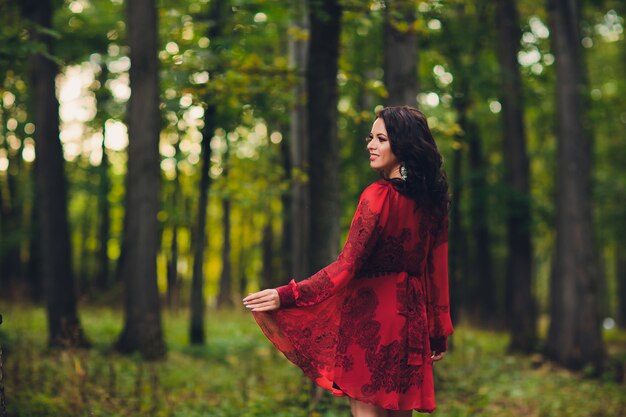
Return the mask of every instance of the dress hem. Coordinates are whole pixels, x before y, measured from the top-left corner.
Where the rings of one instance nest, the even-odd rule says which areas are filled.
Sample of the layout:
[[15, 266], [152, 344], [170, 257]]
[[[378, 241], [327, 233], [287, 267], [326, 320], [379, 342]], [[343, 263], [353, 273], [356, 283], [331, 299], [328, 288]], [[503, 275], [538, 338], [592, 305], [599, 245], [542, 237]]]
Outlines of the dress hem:
[[383, 408], [386, 410], [402, 411], [406, 411], [413, 410], [419, 413], [423, 413], [432, 414], [436, 409], [436, 407], [431, 409], [415, 407], [406, 409], [394, 408], [386, 408], [375, 402], [366, 398], [361, 397], [357, 396], [353, 396], [349, 394], [342, 389], [338, 390], [339, 392], [337, 394], [335, 389], [332, 389], [332, 394], [337, 397], [347, 397], [365, 403]]
[[[253, 317], [266, 337], [288, 361], [294, 364], [306, 377], [310, 379], [320, 387], [331, 393], [334, 397], [347, 397], [372, 405], [384, 408], [388, 410], [413, 410], [422, 413], [431, 414], [436, 410], [436, 406], [432, 409], [415, 407], [407, 409], [393, 408], [387, 408], [369, 399], [356, 395], [352, 395], [340, 387], [335, 389], [336, 384], [332, 381], [322, 376], [316, 379], [309, 375], [280, 348], [273, 340], [270, 334], [266, 333], [266, 327], [263, 325], [261, 317], [263, 316], [267, 317], [271, 315], [271, 313], [253, 313]], [[294, 346], [293, 340], [286, 334], [283, 336]], [[327, 384], [320, 383], [320, 380], [327, 382]]]

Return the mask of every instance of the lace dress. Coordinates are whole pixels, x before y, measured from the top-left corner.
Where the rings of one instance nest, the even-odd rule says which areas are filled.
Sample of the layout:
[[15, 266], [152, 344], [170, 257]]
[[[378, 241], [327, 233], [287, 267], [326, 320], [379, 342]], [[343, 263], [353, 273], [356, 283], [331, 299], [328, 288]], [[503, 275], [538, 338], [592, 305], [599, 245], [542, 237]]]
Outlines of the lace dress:
[[430, 414], [435, 408], [431, 350], [446, 351], [447, 339], [453, 330], [449, 315], [447, 217], [441, 222], [435, 222], [432, 216], [417, 207], [414, 201], [396, 191], [388, 181], [379, 180], [366, 188], [361, 195], [345, 246], [336, 261], [307, 279], [277, 288], [281, 301], [281, 308], [275, 311], [253, 313], [264, 334], [283, 354], [319, 385], [338, 396], [346, 396], [388, 409], [405, 410], [413, 409]]

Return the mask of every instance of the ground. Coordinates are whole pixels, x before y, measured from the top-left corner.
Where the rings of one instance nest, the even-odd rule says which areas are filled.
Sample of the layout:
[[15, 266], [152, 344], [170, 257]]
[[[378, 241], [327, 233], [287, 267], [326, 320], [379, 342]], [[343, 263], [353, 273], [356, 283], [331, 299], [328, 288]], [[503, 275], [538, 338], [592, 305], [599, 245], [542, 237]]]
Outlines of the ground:
[[[95, 346], [90, 350], [50, 351], [46, 349], [45, 313], [41, 307], [0, 304], [0, 312], [4, 318], [0, 339], [4, 355], [4, 378], [9, 416], [162, 416], [173, 417], [220, 416], [317, 417], [350, 416], [346, 399], [324, 395], [315, 405], [311, 405], [311, 385], [301, 372], [280, 355], [264, 337], [249, 314], [243, 310], [207, 312], [207, 345], [198, 347], [188, 346], [188, 314], [164, 314], [165, 331], [169, 350], [167, 360], [155, 363], [144, 362], [139, 357], [123, 357], [111, 351], [111, 347], [122, 326], [122, 312], [83, 306], [81, 316], [86, 331]], [[600, 378], [588, 378], [584, 372], [572, 373], [543, 360], [539, 355], [527, 356], [506, 354], [507, 338], [505, 334], [457, 326], [453, 341], [454, 350], [435, 366], [438, 409], [434, 416], [534, 417], [611, 417], [626, 416], [626, 384], [617, 381], [626, 361], [626, 332], [612, 330], [605, 333], [613, 365]]]

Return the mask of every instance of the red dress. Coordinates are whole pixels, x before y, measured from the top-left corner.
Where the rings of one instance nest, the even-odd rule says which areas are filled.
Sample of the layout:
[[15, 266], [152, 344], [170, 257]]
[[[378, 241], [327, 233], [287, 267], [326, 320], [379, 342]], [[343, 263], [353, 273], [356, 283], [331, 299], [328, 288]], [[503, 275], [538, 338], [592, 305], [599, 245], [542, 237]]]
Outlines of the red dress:
[[449, 313], [447, 219], [437, 223], [430, 214], [419, 208], [413, 200], [395, 190], [391, 182], [379, 180], [366, 188], [362, 194], [343, 250], [336, 261], [307, 279], [278, 288], [281, 302], [280, 310], [253, 314], [263, 332], [282, 353], [320, 386], [339, 396], [343, 395], [388, 409], [415, 410], [431, 413], [435, 408], [431, 350], [446, 351], [448, 337], [453, 331]]

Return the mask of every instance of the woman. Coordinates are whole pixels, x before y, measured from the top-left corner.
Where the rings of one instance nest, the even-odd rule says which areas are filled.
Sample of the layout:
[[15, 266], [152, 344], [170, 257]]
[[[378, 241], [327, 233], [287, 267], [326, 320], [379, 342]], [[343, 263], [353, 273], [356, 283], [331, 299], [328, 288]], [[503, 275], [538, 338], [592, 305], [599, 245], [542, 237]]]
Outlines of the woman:
[[367, 141], [371, 167], [383, 177], [363, 190], [343, 251], [336, 261], [305, 280], [251, 294], [242, 301], [250, 309], [265, 334], [283, 354], [319, 385], [336, 395], [349, 397], [353, 416], [410, 416], [413, 409], [429, 413], [435, 410], [432, 364], [444, 357], [448, 337], [453, 330], [449, 314], [447, 251], [447, 232], [448, 186], [442, 167], [442, 161], [424, 115], [412, 107], [389, 107], [379, 111]]

